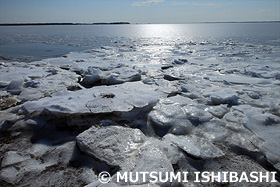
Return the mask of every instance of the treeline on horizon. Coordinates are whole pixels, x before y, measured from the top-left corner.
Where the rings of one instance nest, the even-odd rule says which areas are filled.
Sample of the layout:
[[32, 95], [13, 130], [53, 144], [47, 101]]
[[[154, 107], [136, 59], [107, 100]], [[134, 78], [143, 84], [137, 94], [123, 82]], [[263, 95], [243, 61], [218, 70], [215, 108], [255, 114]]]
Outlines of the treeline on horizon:
[[109, 25], [126, 24], [131, 24], [128, 22], [112, 22], [108, 23], [104, 22], [99, 22], [101, 23], [10, 23], [0, 24], [0, 26], [31, 26], [36, 25], [34, 26], [49, 25]]

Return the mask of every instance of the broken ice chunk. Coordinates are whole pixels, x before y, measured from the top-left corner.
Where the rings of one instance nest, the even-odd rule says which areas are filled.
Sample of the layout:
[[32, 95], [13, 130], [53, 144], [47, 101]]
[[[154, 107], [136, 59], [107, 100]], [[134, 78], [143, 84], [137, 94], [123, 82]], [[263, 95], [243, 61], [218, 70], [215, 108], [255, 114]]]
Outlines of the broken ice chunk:
[[228, 91], [218, 91], [220, 92], [216, 92], [211, 95], [210, 98], [213, 104], [217, 105], [221, 104], [225, 104], [236, 105], [238, 104], [238, 100], [239, 98], [236, 92]]
[[23, 88], [22, 86], [24, 81], [22, 80], [24, 79], [18, 79], [16, 80], [12, 80], [8, 86], [7, 89], [7, 91], [14, 95], [19, 95], [21, 92]]
[[103, 161], [112, 166], [118, 166], [122, 168], [128, 168], [133, 167], [132, 163], [135, 164], [136, 158], [139, 154], [140, 150], [140, 147], [144, 145], [145, 136], [140, 130], [121, 127], [115, 126], [111, 126], [107, 127], [103, 127], [99, 129], [93, 127], [89, 129], [78, 135], [76, 139], [78, 145], [81, 150], [91, 156], [93, 156]]
[[188, 154], [195, 157], [203, 159], [210, 159], [220, 157], [224, 155], [224, 154], [220, 149], [215, 146], [210, 142], [207, 139], [195, 136], [196, 135], [184, 136], [176, 136], [171, 134], [167, 134], [164, 138], [165, 140], [170, 141], [174, 144], [180, 148]]
[[143, 133], [138, 129], [133, 129], [124, 127], [116, 126], [109, 126], [105, 127], [99, 128], [92, 127], [82, 133], [76, 137], [77, 143], [80, 149], [87, 154], [107, 163], [108, 165], [120, 167], [124, 171], [148, 171], [173, 171], [172, 165], [165, 155], [157, 148], [150, 142], [147, 139]]
[[174, 131], [177, 134], [186, 134], [190, 132], [193, 128], [193, 126], [186, 116], [184, 111], [180, 105], [171, 103], [172, 104], [168, 104], [158, 103], [154, 108], [154, 110], [148, 114], [148, 122], [153, 126], [155, 133], [159, 136], [163, 136], [170, 131]]
[[175, 64], [181, 65], [188, 62], [188, 60], [186, 59], [176, 59], [178, 60], [174, 60], [174, 64]]
[[206, 108], [206, 112], [207, 111], [212, 114], [212, 115], [216, 117], [221, 118], [229, 111], [229, 108], [225, 105], [219, 105], [217, 106], [212, 106], [208, 108]]
[[193, 105], [189, 105], [184, 107], [183, 106], [184, 113], [185, 111], [185, 117], [186, 115], [187, 119], [191, 121], [193, 125], [197, 126], [198, 125], [201, 123], [207, 122], [211, 120], [213, 117], [210, 113], [206, 111], [202, 105], [198, 105], [192, 106]]
[[21, 156], [20, 154], [15, 151], [9, 151], [7, 152], [6, 152], [3, 158], [2, 162], [1, 167], [4, 167], [16, 164], [20, 162], [22, 162], [30, 158], [26, 156]]

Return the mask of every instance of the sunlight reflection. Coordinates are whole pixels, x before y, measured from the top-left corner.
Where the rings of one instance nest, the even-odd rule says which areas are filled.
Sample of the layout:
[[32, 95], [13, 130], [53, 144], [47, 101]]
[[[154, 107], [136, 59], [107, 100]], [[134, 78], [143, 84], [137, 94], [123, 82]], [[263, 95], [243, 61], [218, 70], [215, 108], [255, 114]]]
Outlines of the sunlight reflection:
[[161, 38], [172, 38], [177, 39], [175, 38], [180, 38], [183, 36], [187, 37], [185, 38], [190, 38], [192, 35], [192, 31], [187, 29], [187, 33], [185, 27], [182, 33], [182, 27], [181, 25], [171, 24], [146, 24], [144, 25], [138, 25], [137, 30], [137, 35], [144, 37]]

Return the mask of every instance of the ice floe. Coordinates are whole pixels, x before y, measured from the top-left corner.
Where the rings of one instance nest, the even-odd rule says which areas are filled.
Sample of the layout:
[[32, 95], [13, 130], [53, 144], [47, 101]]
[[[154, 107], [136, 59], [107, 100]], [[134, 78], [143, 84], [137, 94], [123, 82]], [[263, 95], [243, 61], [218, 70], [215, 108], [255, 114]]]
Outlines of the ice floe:
[[28, 102], [24, 103], [23, 108], [30, 113], [35, 112], [40, 112], [46, 109], [51, 112], [71, 114], [72, 113], [80, 114], [87, 113], [107, 113], [116, 111], [117, 112], [123, 112], [132, 110], [134, 108], [141, 108], [148, 105], [156, 102], [159, 98], [164, 96], [165, 94], [161, 92], [156, 91], [157, 87], [144, 84], [140, 82], [135, 83], [126, 83], [119, 85], [108, 87], [110, 86], [103, 86], [95, 87], [88, 89], [79, 90], [75, 92], [67, 91], [62, 92], [58, 92], [54, 94], [50, 97], [46, 97], [37, 101]]

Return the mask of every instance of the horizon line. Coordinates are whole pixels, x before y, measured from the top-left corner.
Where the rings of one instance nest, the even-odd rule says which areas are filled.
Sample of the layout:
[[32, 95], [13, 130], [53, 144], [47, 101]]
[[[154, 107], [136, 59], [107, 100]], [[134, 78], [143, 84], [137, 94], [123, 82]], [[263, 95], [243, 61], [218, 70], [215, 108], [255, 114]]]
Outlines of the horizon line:
[[0, 26], [26, 26], [31, 25], [29, 26], [35, 25], [33, 26], [39, 25], [37, 26], [44, 25], [124, 25], [133, 24], [131, 25], [140, 24], [190, 24], [209, 23], [273, 23], [280, 22], [280, 20], [276, 21], [213, 21], [195, 22], [186, 22], [168, 23], [132, 23], [124, 21], [116, 22], [97, 22], [93, 23], [71, 22], [46, 22], [28, 23], [0, 23]]

